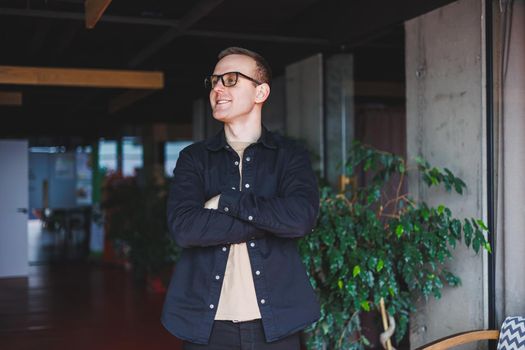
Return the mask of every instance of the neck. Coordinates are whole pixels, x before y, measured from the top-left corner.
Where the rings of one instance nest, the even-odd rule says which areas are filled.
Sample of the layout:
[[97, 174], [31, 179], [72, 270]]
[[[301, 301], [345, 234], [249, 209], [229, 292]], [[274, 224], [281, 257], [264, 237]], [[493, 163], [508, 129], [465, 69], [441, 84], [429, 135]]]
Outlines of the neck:
[[249, 122], [236, 121], [231, 123], [225, 123], [224, 126], [225, 135], [227, 140], [233, 142], [254, 142], [258, 140], [261, 135], [262, 130], [262, 126], [260, 122], [247, 121]]

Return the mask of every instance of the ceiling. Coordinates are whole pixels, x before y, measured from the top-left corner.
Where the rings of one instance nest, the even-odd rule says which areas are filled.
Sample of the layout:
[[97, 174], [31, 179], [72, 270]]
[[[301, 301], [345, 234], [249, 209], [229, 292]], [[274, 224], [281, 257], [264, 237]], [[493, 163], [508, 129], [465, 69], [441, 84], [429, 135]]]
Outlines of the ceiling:
[[212, 71], [218, 51], [229, 46], [242, 46], [260, 52], [270, 63], [276, 76], [282, 75], [287, 64], [320, 52], [328, 55], [343, 52], [356, 54], [356, 79], [398, 81], [403, 79], [404, 37], [402, 23], [406, 20], [451, 2], [450, 0], [268, 0], [261, 2], [242, 0], [113, 0], [93, 29], [87, 29], [84, 20], [84, 0], [1, 0], [0, 5], [0, 65], [42, 67], [123, 69], [163, 71], [165, 78], [165, 89], [141, 93], [134, 103], [110, 113], [112, 101], [128, 91], [123, 89], [6, 85], [0, 84], [0, 91], [22, 91], [23, 101], [22, 106], [0, 106], [3, 125], [0, 131], [0, 137], [27, 137], [39, 135], [85, 136], [100, 135], [113, 132], [123, 125], [159, 122], [190, 123], [192, 100], [207, 94], [202, 87], [203, 77]]

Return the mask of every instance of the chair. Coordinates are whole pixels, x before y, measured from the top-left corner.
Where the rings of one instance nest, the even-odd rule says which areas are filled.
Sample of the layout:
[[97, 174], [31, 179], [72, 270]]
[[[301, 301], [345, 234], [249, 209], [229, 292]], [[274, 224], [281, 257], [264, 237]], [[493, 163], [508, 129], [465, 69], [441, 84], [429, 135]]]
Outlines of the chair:
[[417, 350], [441, 350], [446, 349], [476, 341], [485, 340], [498, 340], [497, 350], [525, 350], [525, 317], [513, 316], [506, 318], [501, 326], [500, 331], [496, 330], [480, 330], [461, 333], [444, 338], [443, 338], [419, 348]]

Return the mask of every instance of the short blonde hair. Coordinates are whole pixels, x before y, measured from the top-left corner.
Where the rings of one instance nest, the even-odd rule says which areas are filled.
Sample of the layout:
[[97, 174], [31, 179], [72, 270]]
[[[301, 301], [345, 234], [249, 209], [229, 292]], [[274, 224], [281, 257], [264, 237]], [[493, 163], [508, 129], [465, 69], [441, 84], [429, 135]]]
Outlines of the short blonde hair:
[[233, 54], [244, 55], [250, 57], [254, 59], [256, 63], [256, 75], [255, 79], [263, 83], [271, 84], [272, 73], [271, 69], [266, 59], [259, 54], [253, 51], [244, 48], [238, 47], [228, 47], [220, 52], [218, 55], [218, 61], [225, 57]]

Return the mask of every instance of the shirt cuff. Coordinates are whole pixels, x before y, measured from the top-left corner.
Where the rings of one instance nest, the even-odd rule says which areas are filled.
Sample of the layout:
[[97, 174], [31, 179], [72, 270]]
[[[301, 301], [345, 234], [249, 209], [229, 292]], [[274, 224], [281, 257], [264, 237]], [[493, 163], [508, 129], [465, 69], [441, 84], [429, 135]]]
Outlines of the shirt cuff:
[[240, 191], [229, 189], [225, 190], [227, 191], [222, 192], [219, 199], [218, 208], [219, 211], [232, 216], [239, 217], [239, 203], [241, 195]]

